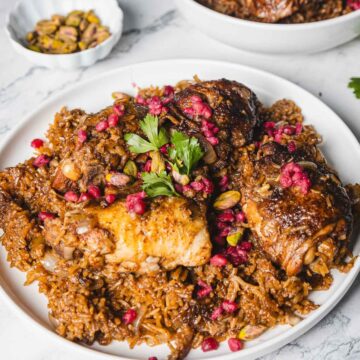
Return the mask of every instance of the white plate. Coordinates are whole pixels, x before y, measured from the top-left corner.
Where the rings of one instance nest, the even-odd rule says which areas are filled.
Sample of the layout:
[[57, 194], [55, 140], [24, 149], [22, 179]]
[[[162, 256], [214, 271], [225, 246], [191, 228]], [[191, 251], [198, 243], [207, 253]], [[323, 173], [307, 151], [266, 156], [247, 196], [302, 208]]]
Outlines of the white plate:
[[[217, 79], [222, 77], [243, 82], [255, 91], [263, 103], [270, 104], [279, 99], [286, 98], [295, 100], [302, 108], [307, 122], [315, 125], [324, 138], [323, 151], [332, 164], [336, 167], [345, 183], [360, 181], [360, 167], [353, 164], [360, 164], [360, 146], [354, 136], [338, 116], [317, 98], [299, 87], [279, 77], [254, 69], [230, 63], [196, 60], [172, 60], [146, 63], [124, 67], [79, 84], [48, 101], [30, 115], [14, 130], [0, 150], [0, 168], [16, 164], [31, 155], [30, 142], [33, 138], [43, 136], [56, 111], [66, 104], [69, 108], [80, 107], [88, 111], [96, 111], [112, 103], [111, 93], [116, 90], [134, 93], [133, 82], [140, 86], [173, 84], [182, 79], [190, 79], [195, 73], [202, 79]], [[3, 297], [22, 318], [28, 320], [29, 325], [34, 325], [57, 341], [76, 350], [89, 352], [98, 351], [98, 357], [116, 355], [116, 359], [147, 359], [151, 355], [163, 360], [168, 351], [166, 346], [151, 348], [144, 345], [131, 350], [126, 343], [115, 342], [108, 346], [95, 345], [90, 348], [72, 343], [55, 334], [52, 330], [47, 318], [46, 297], [37, 293], [37, 285], [23, 287], [25, 275], [14, 269], [10, 269], [5, 259], [6, 255], [2, 246], [0, 252], [0, 283], [2, 287], [1, 293]], [[279, 326], [267, 332], [255, 341], [248, 342], [245, 349], [237, 353], [230, 353], [227, 344], [223, 343], [218, 351], [204, 353], [200, 350], [192, 351], [187, 359], [211, 359], [215, 360], [246, 359], [254, 359], [282, 346], [298, 337], [317, 323], [334, 307], [347, 291], [359, 272], [360, 263], [359, 260], [348, 274], [334, 272], [334, 283], [328, 291], [312, 293], [312, 298], [321, 306], [295, 327]], [[355, 254], [360, 254], [360, 240], [355, 247]]]

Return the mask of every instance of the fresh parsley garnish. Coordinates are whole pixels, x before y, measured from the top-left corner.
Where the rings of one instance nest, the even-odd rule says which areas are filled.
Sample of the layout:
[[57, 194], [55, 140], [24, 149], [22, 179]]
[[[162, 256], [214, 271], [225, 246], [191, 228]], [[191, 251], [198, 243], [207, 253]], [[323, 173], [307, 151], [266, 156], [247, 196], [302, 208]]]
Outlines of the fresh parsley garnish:
[[130, 133], [131, 134], [126, 134], [124, 138], [129, 146], [131, 152], [136, 153], [145, 153], [149, 151], [156, 151], [162, 146], [168, 143], [168, 138], [166, 132], [164, 128], [159, 129], [158, 124], [158, 117], [148, 114], [140, 123], [140, 127], [148, 139], [149, 141], [144, 139], [138, 135]]
[[360, 78], [353, 77], [349, 83], [348, 86], [349, 88], [353, 89], [354, 95], [355, 93], [356, 98], [360, 99]]
[[175, 146], [168, 149], [170, 159], [174, 162], [174, 166], [176, 170], [182, 173], [189, 175], [192, 169], [204, 155], [204, 153], [198, 141], [195, 137], [189, 137], [180, 132], [176, 131], [172, 134], [171, 143]]
[[143, 182], [142, 188], [146, 193], [149, 197], [166, 196], [177, 196], [178, 194], [175, 189], [173, 185], [171, 177], [164, 171], [158, 173], [147, 173], [145, 172], [141, 174]]

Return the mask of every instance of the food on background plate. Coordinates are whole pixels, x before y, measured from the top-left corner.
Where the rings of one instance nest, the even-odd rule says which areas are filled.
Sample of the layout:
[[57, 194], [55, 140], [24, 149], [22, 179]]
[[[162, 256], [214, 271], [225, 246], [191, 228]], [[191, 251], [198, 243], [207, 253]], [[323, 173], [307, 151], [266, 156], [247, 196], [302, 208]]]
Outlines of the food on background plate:
[[195, 0], [199, 3], [221, 13], [242, 19], [253, 21], [271, 23], [305, 23], [329, 19], [344, 15], [353, 11], [360, 9], [360, 1], [356, 0], [274, 0], [270, 1], [266, 0]]
[[1, 241], [7, 251], [9, 264], [27, 272], [27, 285], [38, 280], [40, 292], [48, 297], [49, 317], [57, 333], [71, 340], [90, 344], [96, 341], [103, 345], [116, 341], [128, 341], [131, 347], [144, 342], [151, 346], [167, 343], [171, 351], [170, 360], [183, 359], [191, 349], [200, 347], [204, 351], [216, 350], [225, 339], [231, 351], [240, 351], [246, 343], [279, 323], [294, 325], [317, 306], [308, 297], [312, 290], [328, 289], [332, 282], [331, 270], [349, 271], [354, 260], [349, 249], [349, 240], [355, 216], [353, 206], [360, 198], [359, 185], [344, 187], [319, 150], [321, 139], [312, 126], [303, 124], [301, 109], [291, 100], [280, 100], [267, 109], [249, 88], [237, 82], [228, 80], [200, 81], [196, 76], [193, 81], [182, 81], [174, 86], [141, 88], [135, 97], [119, 92], [114, 93], [114, 104], [92, 115], [80, 110], [61, 109], [47, 133], [46, 141], [37, 137], [31, 143], [37, 156], [0, 173], [0, 227], [4, 232]]
[[97, 46], [109, 38], [111, 34], [108, 27], [101, 24], [99, 17], [95, 14], [93, 10], [87, 11], [75, 10], [64, 16], [59, 14], [52, 15], [50, 19], [38, 21], [33, 31], [27, 33], [26, 38], [27, 47], [31, 50], [38, 52], [49, 54], [67, 54], [82, 51]]

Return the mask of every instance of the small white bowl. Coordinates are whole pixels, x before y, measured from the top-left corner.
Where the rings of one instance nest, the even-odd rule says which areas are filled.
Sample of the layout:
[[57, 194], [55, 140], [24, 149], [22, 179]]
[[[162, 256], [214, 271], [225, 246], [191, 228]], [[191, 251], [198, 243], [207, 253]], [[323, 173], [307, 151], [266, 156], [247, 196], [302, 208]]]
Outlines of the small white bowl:
[[200, 4], [193, 0], [175, 0], [177, 6], [187, 20], [192, 24], [208, 35], [224, 43], [244, 50], [263, 53], [293, 54], [298, 53], [313, 53], [333, 48], [349, 41], [356, 37], [360, 34], [360, 10], [333, 19], [316, 22], [300, 24], [275, 24], [261, 23], [239, 19], [214, 11]]
[[[74, 69], [80, 67], [86, 67], [92, 65], [99, 60], [105, 58], [111, 51], [121, 36], [123, 24], [123, 13], [118, 5], [116, 0], [66, 0], [22, 0], [17, 3], [14, 8], [9, 14], [6, 21], [6, 32], [14, 49], [33, 63], [50, 68]], [[96, 15], [100, 17], [102, 24], [109, 27], [111, 35], [107, 40], [93, 48], [78, 52], [69, 54], [46, 54], [40, 53], [30, 50], [26, 47], [25, 38], [27, 32], [32, 31], [39, 20], [48, 19], [54, 14], [65, 15], [74, 10], [91, 10], [95, 11]]]

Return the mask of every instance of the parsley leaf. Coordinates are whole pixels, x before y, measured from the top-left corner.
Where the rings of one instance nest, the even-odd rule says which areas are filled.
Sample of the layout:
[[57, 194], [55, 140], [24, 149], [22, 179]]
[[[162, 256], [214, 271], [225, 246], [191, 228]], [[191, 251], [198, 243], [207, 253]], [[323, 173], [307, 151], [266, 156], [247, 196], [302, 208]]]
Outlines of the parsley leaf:
[[168, 143], [168, 138], [165, 129], [161, 128], [160, 130], [158, 127], [158, 118], [149, 114], [140, 122], [140, 127], [149, 140], [148, 141], [139, 136], [135, 134], [126, 134], [124, 138], [130, 147], [130, 151], [134, 153], [145, 153], [149, 151], [156, 151], [162, 146]]
[[185, 172], [188, 176], [193, 167], [194, 167], [203, 156], [204, 154], [198, 141], [195, 137], [189, 137], [177, 131], [175, 131], [172, 135], [171, 141], [175, 148], [169, 148], [169, 154], [170, 158], [174, 161], [176, 166], [181, 172]]
[[171, 177], [164, 171], [158, 173], [147, 173], [145, 172], [141, 174], [143, 182], [142, 188], [146, 193], [150, 197], [155, 197], [163, 195], [164, 196], [177, 196], [178, 194], [175, 189], [172, 182]]
[[145, 153], [149, 151], [156, 151], [157, 149], [156, 147], [146, 140], [135, 134], [129, 133], [124, 136], [125, 141], [126, 141], [129, 146], [130, 151], [134, 153]]
[[355, 93], [356, 98], [360, 99], [360, 78], [352, 77], [350, 83], [349, 81], [348, 87], [353, 89], [354, 95]]

